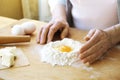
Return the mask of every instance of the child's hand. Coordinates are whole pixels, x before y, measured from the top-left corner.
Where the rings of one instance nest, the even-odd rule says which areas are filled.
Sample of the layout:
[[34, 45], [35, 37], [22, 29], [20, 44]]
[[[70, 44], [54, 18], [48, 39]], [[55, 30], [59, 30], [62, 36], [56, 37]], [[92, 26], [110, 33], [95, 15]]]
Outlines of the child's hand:
[[69, 27], [68, 23], [64, 20], [57, 20], [59, 21], [55, 20], [50, 21], [47, 25], [46, 25], [41, 28], [38, 35], [37, 40], [38, 43], [43, 44], [47, 42], [48, 42], [52, 41], [54, 34], [59, 30], [61, 30], [61, 35], [60, 36], [62, 39], [66, 37], [67, 36], [69, 31]]
[[80, 52], [80, 57], [83, 62], [84, 63], [85, 63], [89, 62], [90, 64], [97, 60], [98, 59], [106, 52], [107, 52], [108, 49], [112, 47], [111, 37], [107, 32], [100, 30], [96, 29], [92, 29], [92, 31], [91, 29], [85, 38], [87, 42], [85, 44], [81, 49]]

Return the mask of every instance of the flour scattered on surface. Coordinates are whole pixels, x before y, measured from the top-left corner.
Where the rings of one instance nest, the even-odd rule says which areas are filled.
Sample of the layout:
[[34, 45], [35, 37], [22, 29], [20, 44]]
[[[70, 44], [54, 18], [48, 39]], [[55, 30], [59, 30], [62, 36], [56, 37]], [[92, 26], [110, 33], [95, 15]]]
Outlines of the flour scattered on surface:
[[91, 76], [90, 74], [90, 79], [94, 80], [98, 80], [99, 76], [100, 78], [101, 73], [93, 71], [92, 72]]

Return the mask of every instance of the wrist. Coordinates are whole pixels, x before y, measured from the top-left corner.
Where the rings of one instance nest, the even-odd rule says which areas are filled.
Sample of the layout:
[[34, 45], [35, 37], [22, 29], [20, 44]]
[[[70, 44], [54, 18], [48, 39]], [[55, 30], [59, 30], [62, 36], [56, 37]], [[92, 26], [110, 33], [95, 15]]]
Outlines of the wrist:
[[115, 44], [119, 43], [120, 39], [119, 34], [120, 36], [119, 30], [116, 28], [120, 25], [116, 25], [114, 26], [113, 26], [109, 28], [105, 29], [105, 30], [110, 37], [110, 38], [112, 45], [117, 45]]
[[69, 24], [68, 23], [66, 19], [61, 17], [62, 18], [59, 18], [53, 17], [51, 21], [54, 22], [61, 22], [65, 24]]
[[66, 17], [62, 16], [53, 16], [52, 19], [54, 21], [63, 21], [67, 22], [67, 21]]

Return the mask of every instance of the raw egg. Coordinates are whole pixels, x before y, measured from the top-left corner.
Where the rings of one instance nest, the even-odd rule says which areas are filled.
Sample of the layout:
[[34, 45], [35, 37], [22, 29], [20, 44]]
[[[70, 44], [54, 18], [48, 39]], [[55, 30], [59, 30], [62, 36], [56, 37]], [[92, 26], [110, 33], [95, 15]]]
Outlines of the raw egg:
[[54, 48], [62, 52], [68, 52], [72, 51], [72, 48], [68, 46], [64, 45], [60, 46], [56, 47], [58, 48]]
[[41, 51], [40, 52], [40, 58], [42, 62], [44, 62], [52, 64], [53, 66], [56, 65], [63, 65], [61, 66], [67, 65], [71, 65], [78, 61], [79, 60], [80, 60], [78, 53], [79, 55], [79, 51], [82, 45], [83, 44], [78, 41], [72, 40], [74, 39], [65, 38], [62, 40], [56, 41], [45, 44]]
[[22, 24], [21, 23], [21, 27], [24, 29], [26, 35], [27, 34], [32, 34], [36, 29], [36, 25], [32, 22], [26, 22]]
[[32, 34], [36, 29], [36, 25], [32, 22], [25, 22], [20, 25], [14, 25], [12, 28], [11, 33], [14, 35], [19, 35]]
[[14, 25], [12, 28], [11, 33], [14, 35], [24, 35], [25, 33], [23, 28], [19, 25]]

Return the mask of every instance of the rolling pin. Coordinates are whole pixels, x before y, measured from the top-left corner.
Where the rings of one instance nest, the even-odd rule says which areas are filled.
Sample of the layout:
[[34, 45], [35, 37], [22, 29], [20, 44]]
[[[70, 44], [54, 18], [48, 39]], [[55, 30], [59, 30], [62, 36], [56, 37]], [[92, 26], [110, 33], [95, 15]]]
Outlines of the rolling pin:
[[0, 44], [2, 44], [15, 43], [26, 42], [30, 42], [30, 36], [0, 36]]

